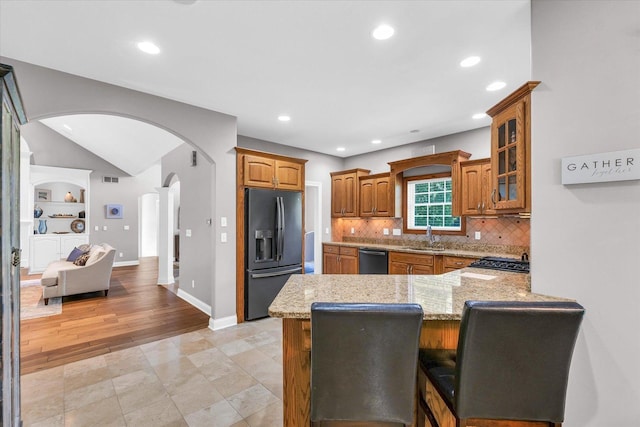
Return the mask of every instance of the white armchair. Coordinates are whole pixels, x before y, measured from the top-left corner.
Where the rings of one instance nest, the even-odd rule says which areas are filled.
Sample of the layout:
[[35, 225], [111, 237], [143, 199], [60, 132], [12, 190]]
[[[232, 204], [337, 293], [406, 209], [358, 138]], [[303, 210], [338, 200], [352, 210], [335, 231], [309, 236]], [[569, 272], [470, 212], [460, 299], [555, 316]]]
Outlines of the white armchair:
[[50, 298], [104, 290], [106, 298], [110, 285], [110, 280], [115, 254], [115, 249], [107, 244], [92, 245], [89, 258], [84, 266], [79, 266], [69, 261], [63, 260], [51, 262], [42, 274], [41, 283], [43, 290], [44, 302], [46, 306]]

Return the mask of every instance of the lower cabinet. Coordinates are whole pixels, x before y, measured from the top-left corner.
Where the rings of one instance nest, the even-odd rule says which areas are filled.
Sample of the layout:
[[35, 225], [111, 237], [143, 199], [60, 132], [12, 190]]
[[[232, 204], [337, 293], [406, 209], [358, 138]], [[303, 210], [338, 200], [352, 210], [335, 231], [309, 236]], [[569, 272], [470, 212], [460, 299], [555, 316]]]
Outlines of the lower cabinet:
[[29, 261], [29, 273], [39, 273], [44, 271], [49, 263], [67, 257], [76, 246], [89, 243], [89, 236], [85, 234], [56, 235], [52, 234], [43, 234], [41, 235], [34, 235], [31, 239]]
[[464, 268], [468, 266], [477, 259], [473, 258], [470, 258], [453, 256], [449, 256], [445, 255], [443, 264], [444, 268], [444, 273], [453, 271]]
[[426, 255], [410, 253], [396, 252], [389, 252], [389, 274], [408, 275], [422, 275], [435, 274], [434, 261], [434, 255]]
[[323, 247], [323, 274], [358, 274], [358, 249], [354, 247], [348, 247], [336, 245], [325, 245]]

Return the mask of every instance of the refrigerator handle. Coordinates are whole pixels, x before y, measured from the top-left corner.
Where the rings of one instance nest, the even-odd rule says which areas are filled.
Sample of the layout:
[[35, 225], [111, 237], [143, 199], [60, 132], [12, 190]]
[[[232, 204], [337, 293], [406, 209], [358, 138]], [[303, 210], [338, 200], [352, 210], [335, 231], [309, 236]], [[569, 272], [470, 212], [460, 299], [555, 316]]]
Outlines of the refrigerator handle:
[[279, 253], [280, 253], [281, 260], [284, 254], [284, 245], [286, 229], [285, 218], [285, 208], [284, 197], [280, 197], [281, 203], [281, 236], [280, 245], [281, 245]]
[[282, 197], [276, 197], [276, 209], [277, 207], [276, 218], [277, 223], [276, 226], [277, 235], [276, 242], [276, 261], [280, 261], [282, 258], [282, 243], [283, 239], [282, 220]]

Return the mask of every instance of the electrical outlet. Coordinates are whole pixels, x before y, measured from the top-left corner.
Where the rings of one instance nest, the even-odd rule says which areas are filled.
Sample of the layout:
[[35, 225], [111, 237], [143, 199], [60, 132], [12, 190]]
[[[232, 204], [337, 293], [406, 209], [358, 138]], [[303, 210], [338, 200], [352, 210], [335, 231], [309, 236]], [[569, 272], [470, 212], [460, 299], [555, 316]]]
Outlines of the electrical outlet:
[[475, 234], [475, 240], [480, 240], [481, 238], [481, 233], [480, 231], [476, 231]]
[[328, 236], [329, 232], [329, 228], [327, 228], [329, 227], [325, 228], [325, 234], [327, 234]]
[[383, 228], [383, 235], [389, 235], [389, 229], [387, 228]]
[[102, 231], [107, 231], [107, 227], [105, 224], [102, 229], [104, 230]]
[[185, 232], [185, 236], [187, 237], [191, 237], [192, 235], [192, 230], [190, 229], [186, 229]]
[[222, 243], [226, 243], [227, 241], [227, 233], [221, 233], [220, 235], [220, 239]]
[[124, 225], [124, 230], [130, 230], [130, 226], [128, 225]]
[[227, 217], [221, 217], [220, 220], [220, 226], [223, 227], [227, 227]]
[[401, 229], [398, 229], [394, 228], [393, 231], [393, 235], [396, 236], [400, 236], [401, 234]]
[[94, 231], [99, 231], [99, 226], [95, 225], [97, 226], [94, 226]]
[[355, 234], [355, 230], [354, 227], [351, 227], [351, 234]]
[[192, 284], [191, 282], [192, 288], [195, 288], [195, 280], [192, 280]]
[[119, 252], [119, 257], [122, 258], [123, 256], [123, 252]]

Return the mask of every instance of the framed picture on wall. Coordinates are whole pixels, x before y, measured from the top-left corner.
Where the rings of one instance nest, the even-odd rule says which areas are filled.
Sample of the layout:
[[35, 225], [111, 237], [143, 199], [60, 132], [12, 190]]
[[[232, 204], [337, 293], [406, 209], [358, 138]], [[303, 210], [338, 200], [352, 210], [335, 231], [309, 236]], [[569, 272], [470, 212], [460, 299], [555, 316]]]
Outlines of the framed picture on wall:
[[123, 217], [123, 206], [120, 204], [107, 204], [106, 206], [105, 204], [106, 212], [106, 218], [109, 219], [122, 219]]
[[35, 201], [38, 202], [48, 202], [52, 201], [51, 198], [51, 190], [47, 189], [43, 189], [37, 188], [35, 191]]

